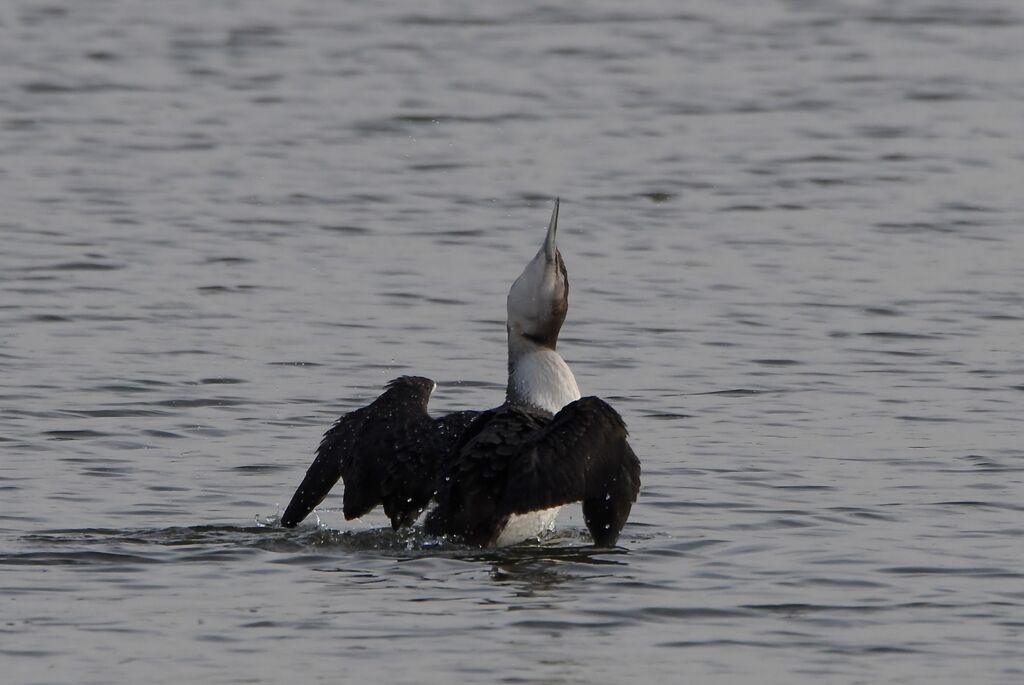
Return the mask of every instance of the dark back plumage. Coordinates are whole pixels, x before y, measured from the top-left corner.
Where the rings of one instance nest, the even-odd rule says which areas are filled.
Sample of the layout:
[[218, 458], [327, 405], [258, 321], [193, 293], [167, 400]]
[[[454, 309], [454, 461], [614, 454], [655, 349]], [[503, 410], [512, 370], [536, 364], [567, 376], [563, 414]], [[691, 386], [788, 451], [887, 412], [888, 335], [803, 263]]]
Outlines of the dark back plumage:
[[420, 377], [402, 377], [389, 383], [384, 393], [368, 406], [342, 416], [323, 437], [314, 460], [283, 515], [282, 525], [293, 528], [322, 501], [340, 478], [344, 480], [343, 512], [346, 519], [359, 518], [381, 504], [395, 529], [413, 524], [435, 496], [439, 505], [428, 515], [425, 526], [428, 534], [449, 536], [468, 544], [493, 545], [511, 516], [582, 501], [585, 522], [597, 545], [614, 545], [640, 488], [640, 464], [628, 443], [626, 427], [613, 408], [597, 397], [586, 397], [569, 404], [553, 416], [540, 410], [508, 403], [486, 412], [463, 411], [432, 419], [426, 409], [434, 382]]

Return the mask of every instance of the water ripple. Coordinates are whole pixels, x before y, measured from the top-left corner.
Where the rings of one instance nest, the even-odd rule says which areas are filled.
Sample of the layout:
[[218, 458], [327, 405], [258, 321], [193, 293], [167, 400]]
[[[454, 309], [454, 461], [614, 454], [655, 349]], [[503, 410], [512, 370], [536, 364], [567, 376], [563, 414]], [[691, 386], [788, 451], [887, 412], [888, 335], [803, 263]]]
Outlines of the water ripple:
[[[166, 682], [338, 680], [390, 681], [569, 682], [1020, 682], [1020, 443], [1022, 276], [1020, 113], [1024, 14], [1015, 3], [690, 3], [472, 6], [403, 7], [395, 3], [152, 3], [123, 0], [112, 14], [87, 3], [23, 3], [5, 15], [0, 151], [0, 281], [0, 380], [4, 676], [16, 682], [109, 682], [112, 663], [124, 680]], [[592, 547], [578, 506], [564, 509], [556, 533], [531, 546], [483, 552], [388, 529], [381, 513], [345, 522], [336, 492], [318, 510], [322, 523], [285, 531], [274, 524], [326, 427], [403, 372], [438, 379], [432, 411], [494, 406], [504, 398], [506, 288], [533, 252], [555, 194], [563, 199], [559, 244], [571, 276], [571, 307], [559, 344], [585, 393], [605, 397], [624, 415], [646, 476], [618, 549]], [[418, 669], [395, 670], [397, 653]]]

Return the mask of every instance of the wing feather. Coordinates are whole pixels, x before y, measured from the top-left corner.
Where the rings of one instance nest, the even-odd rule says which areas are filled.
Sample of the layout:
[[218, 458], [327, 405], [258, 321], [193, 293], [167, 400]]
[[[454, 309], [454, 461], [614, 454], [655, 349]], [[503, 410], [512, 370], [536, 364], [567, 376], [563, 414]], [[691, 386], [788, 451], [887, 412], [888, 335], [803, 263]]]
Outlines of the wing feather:
[[347, 472], [352, 489], [365, 494], [366, 499], [374, 499], [375, 493], [369, 491], [373, 478], [364, 478], [364, 471], [351, 468], [355, 452], [354, 447], [361, 428], [369, 417], [371, 407], [366, 407], [343, 416], [325, 433], [317, 450], [315, 458], [295, 492], [281, 519], [281, 524], [286, 527], [294, 527], [319, 505], [341, 477]]
[[425, 522], [428, 534], [456, 536], [471, 544], [487, 545], [494, 543], [510, 516], [581, 501], [587, 525], [597, 545], [609, 546], [615, 543], [640, 489], [640, 464], [627, 441], [628, 432], [619, 414], [608, 404], [597, 397], [587, 397], [568, 404], [553, 419], [509, 404], [483, 413], [466, 430], [454, 451], [439, 492], [438, 505]]
[[581, 501], [586, 524], [598, 545], [614, 545], [640, 489], [640, 463], [627, 441], [628, 432], [619, 414], [607, 403], [596, 397], [586, 397], [567, 405], [545, 426], [528, 439], [519, 457], [509, 465], [508, 485], [501, 508], [509, 513], [520, 514]]
[[282, 526], [294, 527], [321, 503], [340, 478], [344, 480], [343, 511], [346, 519], [359, 518], [381, 503], [394, 528], [412, 524], [434, 494], [440, 464], [477, 412], [459, 412], [433, 421], [426, 411], [427, 400], [434, 385], [432, 380], [419, 377], [402, 377], [389, 383], [387, 390], [370, 405], [341, 417], [323, 437], [313, 461], [281, 519]]

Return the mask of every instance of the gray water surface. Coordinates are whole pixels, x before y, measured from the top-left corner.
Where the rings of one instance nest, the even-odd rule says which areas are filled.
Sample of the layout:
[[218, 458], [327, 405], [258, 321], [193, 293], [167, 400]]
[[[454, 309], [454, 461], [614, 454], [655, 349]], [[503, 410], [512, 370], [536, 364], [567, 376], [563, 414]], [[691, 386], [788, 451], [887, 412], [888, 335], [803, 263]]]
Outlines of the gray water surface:
[[[231, 682], [534, 683], [1019, 683], [1024, 681], [1024, 448], [1020, 439], [1024, 378], [1024, 8], [1018, 2], [906, 2], [373, 3], [54, 0], [10, 3], [0, 12], [0, 650], [4, 683]], [[337, 494], [297, 531], [273, 526], [331, 420], [371, 400], [390, 377], [412, 372], [437, 379], [436, 412], [497, 405], [505, 386], [504, 294], [541, 240], [554, 195], [562, 198], [560, 241], [573, 289], [560, 347], [586, 394], [602, 395], [624, 415], [644, 468], [644, 488], [616, 550], [593, 549], [577, 508], [565, 510], [551, 539], [501, 552], [463, 549], [386, 529], [382, 514], [345, 523]]]

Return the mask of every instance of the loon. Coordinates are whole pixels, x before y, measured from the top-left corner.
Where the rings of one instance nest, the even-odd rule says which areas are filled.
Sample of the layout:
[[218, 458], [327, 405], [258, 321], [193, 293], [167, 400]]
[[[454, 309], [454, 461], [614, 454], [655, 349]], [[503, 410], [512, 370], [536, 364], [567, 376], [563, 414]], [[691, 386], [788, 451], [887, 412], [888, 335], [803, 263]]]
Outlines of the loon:
[[556, 200], [543, 245], [513, 284], [507, 297], [508, 379], [505, 403], [486, 411], [460, 411], [432, 419], [426, 408], [436, 384], [426, 377], [402, 376], [388, 383], [384, 393], [367, 406], [344, 415], [325, 433], [312, 463], [281, 518], [281, 526], [294, 527], [319, 505], [340, 478], [344, 481], [343, 514], [347, 520], [359, 518], [381, 504], [395, 530], [412, 525], [433, 501], [437, 504], [425, 517], [424, 532], [481, 547], [498, 547], [521, 543], [552, 529], [559, 507], [578, 500], [595, 545], [614, 546], [640, 489], [640, 463], [627, 441], [627, 428], [616, 410], [598, 397], [581, 397], [574, 374], [555, 348], [568, 308], [568, 275], [556, 242], [559, 204]]

